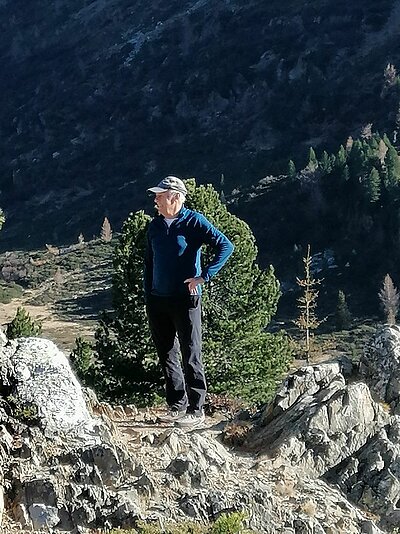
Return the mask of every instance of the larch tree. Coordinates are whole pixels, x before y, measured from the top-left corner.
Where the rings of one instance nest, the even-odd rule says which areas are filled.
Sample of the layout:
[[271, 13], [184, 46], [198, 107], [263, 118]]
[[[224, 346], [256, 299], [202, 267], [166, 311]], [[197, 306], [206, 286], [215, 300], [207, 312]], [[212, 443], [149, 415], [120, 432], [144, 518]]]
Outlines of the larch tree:
[[102, 226], [100, 236], [102, 240], [106, 242], [110, 242], [112, 239], [112, 232], [111, 225], [107, 217], [105, 217]]
[[399, 307], [400, 298], [397, 290], [389, 274], [387, 274], [384, 279], [382, 287], [379, 293], [379, 298], [380, 302], [385, 314], [386, 318], [386, 322], [391, 325], [394, 325], [396, 321], [396, 317], [398, 313]]

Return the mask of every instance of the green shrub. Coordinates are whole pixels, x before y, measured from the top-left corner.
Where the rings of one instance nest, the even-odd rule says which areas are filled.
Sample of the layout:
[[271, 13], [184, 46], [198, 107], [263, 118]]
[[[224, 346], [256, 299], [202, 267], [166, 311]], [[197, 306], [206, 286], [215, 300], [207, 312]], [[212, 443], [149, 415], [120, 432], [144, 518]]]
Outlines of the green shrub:
[[75, 341], [75, 346], [70, 355], [70, 360], [73, 368], [80, 379], [84, 379], [88, 377], [88, 372], [91, 367], [93, 358], [93, 349], [91, 343], [85, 340], [81, 337], [77, 337]]
[[34, 321], [30, 316], [28, 312], [22, 307], [18, 307], [17, 312], [15, 317], [7, 326], [6, 334], [9, 339], [14, 339], [22, 337], [29, 337], [40, 336], [42, 329], [42, 325], [40, 321]]
[[13, 395], [8, 395], [7, 400], [11, 408], [12, 416], [27, 424], [35, 424], [38, 420], [38, 406], [31, 402], [23, 402]]
[[243, 532], [243, 521], [246, 516], [243, 512], [235, 512], [228, 514], [221, 514], [214, 523], [211, 527], [210, 534], [235, 534]]
[[229, 514], [221, 514], [215, 522], [210, 524], [203, 524], [199, 522], [189, 521], [184, 521], [177, 523], [172, 522], [165, 524], [161, 527], [158, 523], [147, 523], [143, 521], [139, 521], [134, 529], [113, 529], [110, 534], [235, 534], [246, 533], [250, 534], [252, 531], [244, 529], [243, 524], [246, 515], [241, 512], [234, 512]]

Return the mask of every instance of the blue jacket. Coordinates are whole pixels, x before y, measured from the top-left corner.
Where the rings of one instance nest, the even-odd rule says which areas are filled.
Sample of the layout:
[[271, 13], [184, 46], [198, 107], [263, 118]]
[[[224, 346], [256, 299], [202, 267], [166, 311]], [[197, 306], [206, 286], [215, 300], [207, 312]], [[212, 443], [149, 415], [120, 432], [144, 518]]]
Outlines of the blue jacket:
[[[188, 288], [184, 281], [188, 278], [201, 276], [208, 282], [223, 266], [234, 249], [233, 245], [227, 237], [217, 229], [201, 214], [186, 208], [182, 207], [177, 218], [169, 227], [161, 215], [156, 216], [149, 225], [147, 233], [147, 240], [144, 275], [145, 292], [147, 296], [151, 294], [159, 296], [176, 296], [188, 294]], [[203, 244], [211, 246], [215, 253], [211, 262], [202, 268], [201, 263], [201, 248]], [[199, 286], [199, 294], [202, 286]]]

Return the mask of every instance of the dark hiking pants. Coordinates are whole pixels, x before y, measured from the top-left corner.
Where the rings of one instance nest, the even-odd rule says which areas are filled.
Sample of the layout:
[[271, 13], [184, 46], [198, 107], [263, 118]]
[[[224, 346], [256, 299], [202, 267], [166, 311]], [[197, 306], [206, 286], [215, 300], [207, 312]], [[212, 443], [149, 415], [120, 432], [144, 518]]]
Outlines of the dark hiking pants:
[[197, 412], [202, 410], [206, 393], [206, 383], [201, 354], [201, 298], [195, 294], [179, 297], [165, 297], [149, 296], [147, 304], [147, 312], [151, 333], [164, 374], [166, 386], [166, 399], [169, 406], [173, 409], [183, 410], [187, 408], [187, 412]]

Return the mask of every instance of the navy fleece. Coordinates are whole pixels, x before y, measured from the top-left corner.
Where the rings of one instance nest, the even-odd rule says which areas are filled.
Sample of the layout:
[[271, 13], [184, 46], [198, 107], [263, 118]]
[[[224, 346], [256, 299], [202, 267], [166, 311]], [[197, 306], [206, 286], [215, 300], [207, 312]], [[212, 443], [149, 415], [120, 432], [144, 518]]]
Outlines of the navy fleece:
[[[188, 288], [184, 281], [188, 278], [201, 276], [205, 281], [209, 281], [223, 266], [233, 251], [234, 247], [230, 240], [216, 228], [201, 214], [192, 210], [182, 207], [177, 218], [169, 227], [161, 215], [156, 216], [149, 225], [147, 235], [147, 242], [145, 260], [145, 275], [144, 279], [146, 295], [171, 296], [188, 295]], [[201, 268], [201, 245], [209, 245], [216, 251], [211, 263]]]

